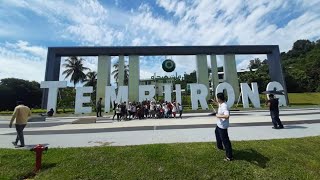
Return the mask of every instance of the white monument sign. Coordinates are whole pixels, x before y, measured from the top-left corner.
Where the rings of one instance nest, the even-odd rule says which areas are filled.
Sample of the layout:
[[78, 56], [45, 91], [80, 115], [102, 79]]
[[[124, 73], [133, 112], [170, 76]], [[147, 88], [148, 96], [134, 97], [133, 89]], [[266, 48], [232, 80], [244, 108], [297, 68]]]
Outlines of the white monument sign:
[[[109, 112], [112, 106], [114, 101], [117, 103], [125, 102], [128, 103], [128, 86], [119, 86], [117, 95], [116, 92], [115, 87], [111, 86], [106, 86], [105, 91], [105, 112]], [[192, 109], [196, 111], [199, 107], [199, 101], [201, 109], [208, 109], [208, 105], [206, 99], [208, 92], [208, 88], [203, 84], [194, 83], [190, 84]], [[259, 96], [258, 87], [257, 83], [253, 82], [250, 89], [248, 83], [240, 83], [242, 100], [244, 109], [249, 107], [249, 99], [252, 103], [253, 107], [260, 108], [260, 101]], [[76, 114], [85, 113], [90, 113], [93, 109], [90, 107], [83, 107], [84, 103], [90, 103], [90, 96], [83, 96], [84, 93], [92, 93], [94, 87], [79, 87], [76, 89], [75, 112]], [[48, 102], [47, 106], [48, 110], [51, 108], [56, 109], [58, 88], [62, 88], [67, 87], [67, 81], [47, 81], [45, 82], [41, 82], [41, 88], [48, 88], [49, 90]], [[224, 82], [219, 84], [216, 88], [215, 93], [223, 93], [225, 90], [227, 97], [227, 104], [230, 108], [234, 105], [235, 99], [235, 93], [233, 87], [228, 83]], [[155, 91], [155, 85], [139, 85], [139, 101], [141, 102], [147, 100], [154, 101]], [[271, 91], [275, 90], [280, 91], [284, 89], [281, 84], [275, 81], [268, 84], [266, 90]], [[165, 100], [171, 101], [171, 94], [173, 91], [170, 84], [164, 86], [165, 92]], [[181, 88], [180, 84], [176, 84], [175, 87], [176, 98], [176, 102], [181, 104]], [[287, 106], [285, 96], [281, 95], [276, 95], [277, 98], [279, 98], [279, 106]]]

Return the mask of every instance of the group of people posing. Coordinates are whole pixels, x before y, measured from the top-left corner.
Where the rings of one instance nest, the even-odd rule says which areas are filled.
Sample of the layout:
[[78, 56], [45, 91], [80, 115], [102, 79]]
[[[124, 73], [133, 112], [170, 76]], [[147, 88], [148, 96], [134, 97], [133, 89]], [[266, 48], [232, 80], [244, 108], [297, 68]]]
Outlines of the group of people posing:
[[[118, 121], [125, 120], [137, 119], [154, 118], [160, 119], [161, 118], [178, 118], [176, 117], [182, 118], [183, 107], [180, 103], [172, 102], [158, 102], [152, 101], [134, 102], [130, 102], [116, 103], [114, 100], [113, 105], [113, 112], [114, 110], [113, 121], [116, 117]], [[101, 117], [101, 99], [102, 101], [101, 97], [99, 101], [97, 104], [97, 117]]]

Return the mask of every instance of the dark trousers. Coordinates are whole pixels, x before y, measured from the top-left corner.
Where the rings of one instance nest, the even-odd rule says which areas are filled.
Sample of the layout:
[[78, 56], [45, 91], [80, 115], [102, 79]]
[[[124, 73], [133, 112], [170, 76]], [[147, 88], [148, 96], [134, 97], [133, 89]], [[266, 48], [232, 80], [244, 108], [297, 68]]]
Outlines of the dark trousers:
[[96, 115], [97, 113], [97, 117], [102, 117], [102, 109], [103, 108], [99, 107], [97, 109]]
[[121, 113], [116, 113], [117, 117], [118, 122], [119, 121], [121, 117]]
[[112, 119], [114, 120], [114, 119], [117, 114], [116, 115], [116, 110], [114, 110], [114, 114]]
[[179, 113], [179, 117], [182, 118], [182, 110], [180, 110]]
[[279, 117], [279, 111], [270, 111], [270, 115], [272, 119], [272, 124], [273, 122], [274, 127], [283, 127], [283, 125]]
[[24, 140], [24, 138], [23, 131], [26, 126], [26, 124], [15, 124], [16, 129], [17, 133], [16, 141], [14, 142], [18, 143], [20, 140], [20, 145], [23, 146], [25, 145]]
[[230, 140], [229, 141], [228, 130], [226, 129], [222, 129], [217, 126], [215, 130], [216, 140], [217, 144], [217, 148], [222, 149], [223, 149], [224, 146], [226, 152], [226, 156], [229, 158], [233, 158], [232, 151], [232, 146]]

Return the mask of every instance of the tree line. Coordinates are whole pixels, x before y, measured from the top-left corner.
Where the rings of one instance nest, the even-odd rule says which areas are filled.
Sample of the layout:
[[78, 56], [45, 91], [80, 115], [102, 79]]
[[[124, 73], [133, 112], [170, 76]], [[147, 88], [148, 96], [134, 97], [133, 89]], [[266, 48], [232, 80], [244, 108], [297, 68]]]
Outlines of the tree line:
[[[314, 92], [320, 92], [320, 40], [315, 41], [303, 40], [297, 40], [293, 45], [292, 49], [287, 52], [281, 52], [281, 62], [287, 88], [287, 91], [291, 93]], [[250, 60], [248, 67], [251, 71], [239, 74], [239, 81], [249, 83], [253, 82], [257, 82], [259, 87], [259, 92], [264, 91], [267, 85], [271, 80], [269, 76], [269, 69], [267, 64], [267, 60], [253, 59], [255, 60]], [[256, 69], [256, 72], [251, 70]]]

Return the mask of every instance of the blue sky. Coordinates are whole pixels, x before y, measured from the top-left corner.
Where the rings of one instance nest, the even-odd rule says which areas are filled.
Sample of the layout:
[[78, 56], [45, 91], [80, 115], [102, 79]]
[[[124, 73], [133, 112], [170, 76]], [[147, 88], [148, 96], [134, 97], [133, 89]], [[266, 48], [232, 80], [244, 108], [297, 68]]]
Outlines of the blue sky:
[[[272, 44], [279, 45], [281, 51], [287, 51], [297, 39], [306, 39], [315, 40], [320, 39], [320, 0], [214, 0], [106, 0], [102, 1], [88, 0], [49, 0], [45, 1], [37, 0], [0, 0], [0, 78], [13, 77], [39, 81], [44, 79], [45, 66], [47, 47], [52, 46], [98, 46], [165, 45], [223, 45]], [[166, 57], [158, 57], [150, 58], [142, 57], [140, 78], [148, 78], [155, 72], [159, 75], [166, 75], [161, 68], [161, 63]], [[170, 56], [177, 64], [176, 72], [181, 74], [195, 70], [195, 56]], [[238, 69], [247, 68], [249, 58], [258, 57], [264, 59], [266, 56], [236, 56]], [[83, 57], [87, 60], [85, 65], [96, 71], [97, 57]], [[218, 56], [218, 64], [222, 66], [222, 58]], [[117, 59], [113, 57], [113, 62]]]

